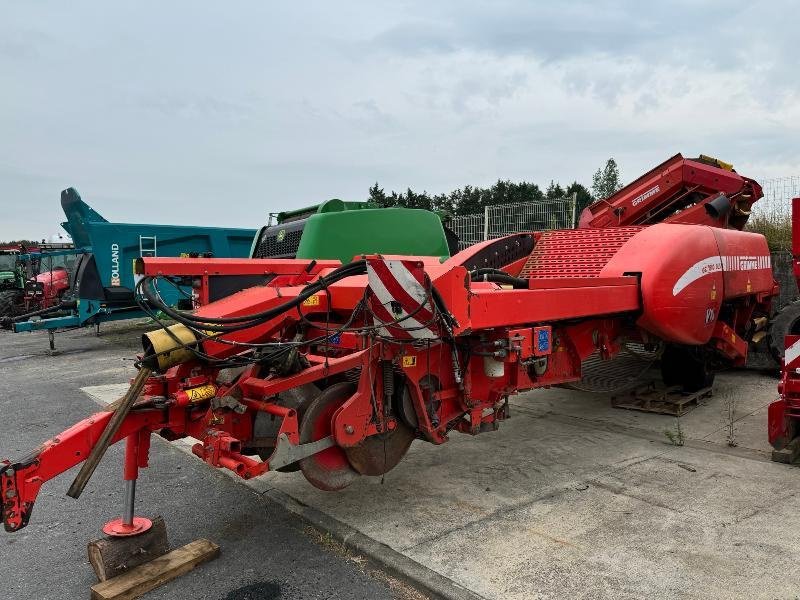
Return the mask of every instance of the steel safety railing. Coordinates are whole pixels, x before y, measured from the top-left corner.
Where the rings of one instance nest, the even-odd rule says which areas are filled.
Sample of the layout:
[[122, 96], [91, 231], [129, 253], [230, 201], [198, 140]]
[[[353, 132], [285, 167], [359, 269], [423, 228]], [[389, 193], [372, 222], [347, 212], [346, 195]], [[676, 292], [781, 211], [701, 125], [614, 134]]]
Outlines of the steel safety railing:
[[574, 228], [576, 221], [577, 198], [574, 194], [565, 198], [486, 206], [483, 213], [452, 217], [446, 224], [458, 235], [461, 249], [484, 240], [493, 239], [514, 233], [525, 231], [538, 231]]
[[775, 178], [759, 180], [762, 186], [764, 193], [764, 197], [754, 204], [752, 209], [753, 215], [763, 216], [773, 218], [783, 218], [788, 219], [791, 215], [791, 199], [800, 196], [800, 176], [787, 176]]
[[791, 199], [800, 196], [800, 176], [787, 176], [775, 178], [757, 180], [761, 183], [765, 196], [753, 204], [747, 228], [749, 230], [761, 233], [767, 237], [770, 247], [774, 251], [787, 251], [791, 249], [792, 230], [791, 219]]

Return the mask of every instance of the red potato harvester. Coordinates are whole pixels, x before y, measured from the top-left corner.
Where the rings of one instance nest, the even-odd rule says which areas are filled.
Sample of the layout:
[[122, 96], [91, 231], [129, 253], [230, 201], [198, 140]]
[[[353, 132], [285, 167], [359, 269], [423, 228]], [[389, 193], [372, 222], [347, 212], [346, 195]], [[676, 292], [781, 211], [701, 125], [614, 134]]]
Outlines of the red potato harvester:
[[[596, 353], [610, 362], [628, 341], [678, 357], [685, 387], [701, 385], [714, 365], [743, 365], [750, 341], [768, 315], [776, 289], [764, 236], [740, 231], [751, 204], [762, 195], [758, 184], [709, 159], [683, 159], [679, 154], [607, 200], [587, 209], [580, 229], [518, 234], [479, 243], [445, 260], [429, 257], [366, 254], [345, 265], [336, 260], [140, 258], [138, 291], [151, 311], [158, 308], [178, 322], [144, 335], [140, 370], [128, 394], [112, 410], [99, 412], [48, 441], [23, 460], [2, 462], [0, 482], [5, 530], [14, 532], [27, 525], [38, 490], [45, 481], [86, 460], [68, 495], [78, 497], [108, 444], [126, 439], [124, 478], [129, 489], [123, 519], [107, 524], [109, 534], [131, 534], [147, 528], [146, 520], [132, 518], [133, 494], [138, 469], [147, 466], [151, 433], [170, 439], [196, 437], [193, 453], [211, 466], [229, 469], [247, 480], [271, 470], [300, 470], [312, 486], [339, 491], [360, 476], [384, 475], [398, 463], [414, 440], [444, 444], [452, 432], [475, 434], [496, 430], [509, 415], [508, 396], [521, 391], [580, 381], [582, 361]], [[268, 282], [184, 313], [160, 301], [156, 280], [195, 274], [196, 298], [202, 298], [210, 275], [242, 274], [269, 274]], [[698, 224], [647, 221], [677, 221], [691, 211]], [[588, 222], [591, 214], [609, 217], [601, 227]], [[630, 202], [643, 195], [633, 212]]]

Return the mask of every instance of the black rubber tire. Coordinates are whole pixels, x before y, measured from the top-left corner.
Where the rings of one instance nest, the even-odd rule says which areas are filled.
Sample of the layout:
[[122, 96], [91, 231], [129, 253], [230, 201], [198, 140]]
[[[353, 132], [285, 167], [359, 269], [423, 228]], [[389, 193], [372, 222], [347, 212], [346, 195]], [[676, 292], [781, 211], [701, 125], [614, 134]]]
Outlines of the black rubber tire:
[[0, 291], [0, 317], [13, 317], [23, 313], [23, 292], [20, 290], [12, 289]]
[[785, 336], [791, 334], [796, 335], [800, 335], [800, 299], [784, 306], [772, 319], [769, 324], [767, 334], [767, 345], [770, 353], [777, 362], [781, 364], [783, 360], [785, 350], [784, 341]]
[[661, 358], [661, 371], [664, 384], [669, 387], [679, 385], [683, 388], [683, 392], [692, 393], [713, 385], [715, 373], [709, 369], [707, 363], [691, 349], [683, 346], [667, 346]]

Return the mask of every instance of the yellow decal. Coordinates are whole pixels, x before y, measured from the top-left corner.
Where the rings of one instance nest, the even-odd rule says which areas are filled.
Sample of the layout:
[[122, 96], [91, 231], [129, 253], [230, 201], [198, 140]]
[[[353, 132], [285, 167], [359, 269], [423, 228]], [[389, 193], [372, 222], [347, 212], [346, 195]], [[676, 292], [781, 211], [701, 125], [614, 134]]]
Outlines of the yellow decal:
[[712, 290], [711, 288], [710, 299], [715, 301], [717, 293], [716, 291], [716, 287], [715, 283], [713, 284], [712, 285]]
[[750, 280], [748, 278], [747, 283], [746, 290], [747, 292], [751, 292], [752, 290], [752, 285]]
[[305, 306], [319, 306], [320, 304], [320, 296], [318, 295], [313, 295], [315, 296], [310, 296], [310, 297], [303, 301], [302, 305]]
[[190, 402], [198, 402], [210, 399], [215, 396], [217, 390], [215, 386], [211, 384], [206, 384], [198, 387], [186, 389], [185, 391], [188, 397]]
[[403, 356], [402, 359], [402, 367], [405, 368], [412, 367], [416, 366], [417, 358], [416, 356]]

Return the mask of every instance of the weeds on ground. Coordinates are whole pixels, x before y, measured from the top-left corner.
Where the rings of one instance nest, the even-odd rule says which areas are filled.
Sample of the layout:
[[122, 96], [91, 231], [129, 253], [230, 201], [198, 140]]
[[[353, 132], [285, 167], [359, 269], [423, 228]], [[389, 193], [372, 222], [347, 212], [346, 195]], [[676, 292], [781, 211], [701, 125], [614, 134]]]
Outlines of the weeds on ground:
[[735, 420], [736, 422], [736, 405], [734, 397], [726, 397], [724, 403], [724, 410], [726, 437], [726, 442], [729, 447], [733, 447], [737, 446]]
[[428, 597], [408, 584], [378, 569], [370, 568], [368, 561], [365, 557], [355, 554], [343, 543], [337, 539], [329, 532], [323, 532], [307, 524], [304, 528], [304, 533], [310, 537], [314, 542], [331, 552], [355, 564], [357, 568], [372, 578], [382, 582], [388, 587], [398, 600], [429, 600]]
[[672, 429], [668, 429], [664, 431], [664, 434], [671, 444], [675, 446], [683, 446], [685, 441], [685, 436], [681, 426], [680, 418], [676, 418], [675, 423], [675, 427]]
[[791, 219], [788, 215], [780, 213], [776, 211], [770, 212], [763, 212], [756, 214], [752, 214], [748, 220], [746, 230], [761, 234], [765, 236], [769, 247], [771, 251], [785, 251], [791, 249], [792, 230]]

